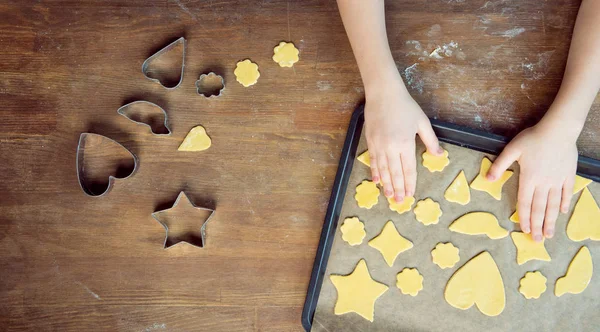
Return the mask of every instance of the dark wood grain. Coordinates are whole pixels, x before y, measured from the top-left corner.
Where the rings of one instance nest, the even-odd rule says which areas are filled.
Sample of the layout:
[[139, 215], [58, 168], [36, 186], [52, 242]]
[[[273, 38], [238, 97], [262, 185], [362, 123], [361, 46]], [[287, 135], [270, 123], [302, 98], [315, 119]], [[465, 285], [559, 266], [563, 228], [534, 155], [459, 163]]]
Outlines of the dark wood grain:
[[[299, 316], [347, 124], [354, 108], [364, 97], [360, 78], [334, 1], [90, 1], [0, 1], [0, 175], [0, 330], [239, 331], [300, 331]], [[388, 33], [398, 68], [408, 81], [410, 91], [430, 117], [511, 136], [543, 116], [559, 86], [579, 2], [575, 0], [551, 1], [414, 1], [388, 1]], [[78, 134], [88, 131], [105, 135], [121, 143], [140, 158], [139, 170], [131, 179], [117, 180], [111, 193], [101, 198], [87, 197], [79, 188], [75, 166]], [[217, 208], [207, 228], [207, 244], [203, 250], [184, 245], [163, 251], [164, 229], [149, 214], [175, 199], [180, 190], [185, 190], [197, 205]], [[188, 39], [185, 75], [181, 87], [170, 91], [143, 77], [140, 66], [147, 56], [181, 35]], [[115, 112], [119, 106], [141, 98], [160, 104], [168, 113], [173, 136], [152, 136], [148, 127], [135, 124]], [[599, 158], [600, 102], [597, 98], [579, 143], [581, 153]], [[175, 150], [190, 128], [201, 123], [214, 141], [210, 150], [195, 154], [179, 153]], [[196, 94], [194, 83], [201, 73], [214, 71], [224, 76], [227, 86], [221, 98], [205, 99]], [[281, 68], [271, 60], [273, 47], [283, 40], [292, 40], [300, 50], [300, 61], [292, 68]], [[258, 63], [261, 76], [255, 87], [242, 88], [232, 73], [236, 62], [247, 57]], [[453, 53], [440, 59], [428, 56], [435, 48], [450, 44]]]

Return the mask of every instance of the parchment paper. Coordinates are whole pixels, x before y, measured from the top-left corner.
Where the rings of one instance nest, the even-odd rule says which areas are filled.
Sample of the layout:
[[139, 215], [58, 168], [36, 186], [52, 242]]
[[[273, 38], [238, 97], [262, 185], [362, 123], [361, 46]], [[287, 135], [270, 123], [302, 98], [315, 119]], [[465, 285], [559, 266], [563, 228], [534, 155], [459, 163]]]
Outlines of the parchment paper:
[[[516, 172], [503, 188], [503, 200], [497, 201], [485, 192], [471, 190], [471, 202], [465, 206], [448, 202], [443, 197], [444, 191], [462, 169], [470, 183], [478, 174], [481, 160], [485, 154], [448, 144], [442, 146], [449, 151], [450, 163], [442, 173], [431, 173], [421, 165], [422, 144], [417, 144], [418, 180], [415, 200], [430, 197], [441, 205], [443, 214], [438, 225], [425, 226], [416, 220], [412, 211], [400, 215], [390, 210], [383, 194], [379, 197], [379, 203], [370, 210], [359, 208], [354, 200], [355, 188], [363, 179], [370, 179], [369, 168], [355, 160], [344, 202], [313, 323], [312, 331], [326, 332], [341, 331], [600, 331], [600, 241], [573, 242], [566, 237], [565, 228], [574, 206], [581, 193], [574, 195], [570, 212], [559, 217], [554, 238], [546, 241], [546, 247], [551, 257], [552, 262], [530, 261], [520, 266], [516, 263], [516, 249], [510, 236], [494, 241], [484, 236], [469, 236], [449, 231], [448, 225], [463, 214], [474, 211], [492, 212], [499, 220], [500, 225], [510, 231], [520, 228], [508, 219], [515, 209], [518, 179], [518, 166], [516, 162], [511, 169]], [[454, 308], [445, 301], [443, 294], [447, 281], [455, 271], [484, 249], [491, 253], [498, 266], [504, 282], [507, 306], [499, 316], [489, 317], [484, 315], [474, 306], [465, 311]], [[372, 278], [391, 287], [376, 301], [374, 322], [370, 322], [355, 313], [335, 315], [333, 310], [337, 296], [336, 290], [329, 278], [330, 274], [346, 275], [352, 272], [361, 258], [366, 260]], [[579, 295], [566, 294], [559, 298], [554, 295], [555, 280], [564, 275], [570, 262], [583, 244], [590, 249], [594, 263], [594, 274], [588, 288]], [[379, 252], [366, 243], [378, 235], [388, 220], [392, 220], [401, 234], [414, 243], [414, 247], [398, 256], [393, 267], [387, 265]], [[538, 270], [548, 279], [546, 292], [538, 299], [528, 300], [518, 292], [519, 282], [526, 272]], [[396, 275], [405, 267], [416, 267], [424, 278], [424, 289], [415, 297], [402, 294], [396, 286]], [[460, 261], [452, 269], [441, 269], [432, 262], [430, 253], [437, 243], [450, 241], [460, 249]], [[367, 235], [360, 246], [351, 247], [342, 240], [339, 228], [344, 218], [356, 216], [365, 223]], [[600, 183], [593, 183], [588, 186], [597, 202], [600, 201]], [[366, 150], [365, 138], [361, 137], [358, 154]]]

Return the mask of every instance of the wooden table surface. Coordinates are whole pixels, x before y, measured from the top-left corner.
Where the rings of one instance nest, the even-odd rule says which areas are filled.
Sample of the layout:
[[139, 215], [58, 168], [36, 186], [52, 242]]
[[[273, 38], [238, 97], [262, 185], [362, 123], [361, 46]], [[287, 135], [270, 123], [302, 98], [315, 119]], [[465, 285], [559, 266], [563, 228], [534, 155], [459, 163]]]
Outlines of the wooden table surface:
[[[360, 77], [334, 1], [233, 1], [151, 0], [105, 1], [79, 0], [35, 1], [7, 0], [0, 2], [0, 174], [0, 330], [117, 331], [299, 331], [301, 309], [345, 133], [352, 111], [365, 96]], [[544, 114], [560, 84], [579, 1], [455, 0], [387, 1], [388, 33], [396, 62], [412, 94], [430, 117], [510, 136], [535, 122]], [[78, 137], [87, 130], [118, 140], [140, 158], [139, 170], [131, 178], [117, 182], [109, 194], [101, 198], [87, 197], [79, 187], [75, 166]], [[185, 245], [163, 250], [164, 228], [150, 216], [157, 208], [173, 201], [182, 189], [199, 205], [217, 208], [207, 227], [207, 247], [200, 249]], [[155, 50], [182, 35], [189, 40], [183, 85], [169, 91], [141, 75], [141, 63]], [[116, 114], [117, 107], [137, 98], [158, 103], [168, 111], [173, 135], [162, 138]], [[600, 99], [596, 99], [579, 142], [580, 152], [589, 157], [600, 158]], [[199, 123], [205, 126], [214, 143], [208, 151], [194, 154], [175, 151], [188, 130]], [[196, 95], [194, 84], [200, 74], [212, 70], [225, 75], [225, 95], [208, 100]], [[271, 60], [273, 47], [283, 40], [293, 41], [300, 50], [300, 61], [292, 68], [281, 68]], [[260, 66], [261, 77], [256, 85], [246, 89], [236, 82], [233, 72], [236, 62], [249, 57]], [[430, 53], [440, 46], [439, 59]]]

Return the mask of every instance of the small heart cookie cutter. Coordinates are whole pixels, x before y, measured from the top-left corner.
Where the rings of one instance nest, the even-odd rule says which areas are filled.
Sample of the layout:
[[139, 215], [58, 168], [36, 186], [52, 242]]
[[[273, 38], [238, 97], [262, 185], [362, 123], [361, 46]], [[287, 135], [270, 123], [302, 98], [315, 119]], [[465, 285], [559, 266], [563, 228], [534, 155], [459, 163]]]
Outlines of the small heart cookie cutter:
[[[137, 171], [138, 167], [138, 160], [136, 156], [129, 150], [121, 144], [105, 136], [93, 133], [81, 133], [77, 149], [76, 165], [78, 178], [80, 186], [84, 193], [89, 196], [94, 197], [100, 197], [105, 195], [112, 189], [114, 181], [117, 179], [126, 179], [130, 177]], [[88, 139], [98, 139], [107, 140], [119, 146], [129, 153], [133, 159], [134, 163], [133, 169], [130, 174], [126, 176], [121, 178], [111, 175], [109, 177], [108, 184], [105, 190], [101, 194], [94, 193], [91, 189], [87, 187], [83, 179], [84, 167], [83, 160], [84, 156], [85, 142]]]
[[[133, 122], [149, 127], [152, 134], [160, 136], [166, 136], [171, 135], [171, 131], [168, 125], [168, 117], [167, 113], [163, 108], [156, 104], [148, 101], [142, 100], [137, 100], [139, 101], [134, 101], [124, 105], [120, 107], [117, 111], [117, 113], [123, 116]], [[126, 112], [127, 108], [140, 104], [146, 104], [159, 109], [164, 114], [164, 120], [163, 124], [167, 131], [167, 133], [155, 133], [151, 125], [147, 123], [135, 120], [128, 116]]]
[[[177, 88], [181, 83], [183, 79], [184, 74], [185, 60], [186, 40], [184, 37], [180, 37], [180, 38], [174, 41], [149, 57], [143, 62], [142, 67], [142, 72], [145, 77], [155, 82], [158, 82], [160, 85], [169, 90]], [[172, 87], [168, 87], [163, 84], [159, 79], [148, 76], [148, 68], [151, 62], [156, 58], [166, 53], [179, 45], [179, 44], [183, 44], [182, 59], [181, 72], [179, 81], [176, 85]]]

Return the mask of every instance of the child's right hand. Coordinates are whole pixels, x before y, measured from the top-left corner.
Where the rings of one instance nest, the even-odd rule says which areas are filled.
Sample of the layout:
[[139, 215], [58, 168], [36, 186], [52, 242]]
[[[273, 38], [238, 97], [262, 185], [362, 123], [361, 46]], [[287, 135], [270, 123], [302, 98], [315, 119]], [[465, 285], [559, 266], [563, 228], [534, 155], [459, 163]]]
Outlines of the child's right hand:
[[366, 138], [369, 152], [372, 176], [373, 182], [380, 182], [383, 186], [385, 197], [393, 197], [398, 202], [402, 202], [405, 196], [413, 196], [415, 192], [417, 175], [416, 166], [415, 143], [415, 136], [418, 134], [430, 153], [434, 155], [440, 155], [443, 151], [427, 117], [420, 107], [409, 94], [402, 82], [399, 75], [391, 80], [382, 80], [386, 83], [376, 89], [367, 91], [365, 111]]

